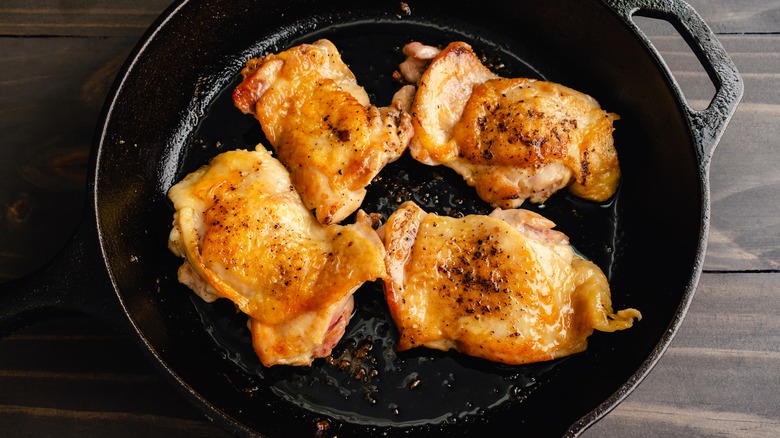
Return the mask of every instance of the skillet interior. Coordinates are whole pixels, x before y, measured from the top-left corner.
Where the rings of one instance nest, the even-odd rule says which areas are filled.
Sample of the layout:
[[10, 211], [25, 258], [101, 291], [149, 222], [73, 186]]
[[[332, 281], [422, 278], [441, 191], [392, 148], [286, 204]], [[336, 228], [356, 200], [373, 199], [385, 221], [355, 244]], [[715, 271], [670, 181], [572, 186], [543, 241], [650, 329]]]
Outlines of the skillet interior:
[[[694, 148], [672, 88], [648, 51], [608, 8], [597, 1], [480, 2], [481, 7], [457, 10], [445, 2], [408, 3], [412, 14], [407, 16], [397, 2], [291, 2], [195, 1], [174, 7], [131, 57], [115, 88], [96, 156], [95, 203], [102, 248], [117, 293], [141, 340], [165, 374], [210, 416], [234, 433], [279, 436], [313, 436], [324, 419], [330, 427], [320, 435], [354, 436], [380, 432], [393, 436], [416, 432], [431, 434], [497, 433], [503, 430], [558, 436], [583, 417], [571, 434], [602, 416], [639, 382], [669, 340], [666, 331], [684, 311], [697, 276], [702, 212], [702, 180]], [[637, 307], [646, 318], [626, 332], [593, 335], [586, 353], [543, 364], [509, 367], [448, 353], [424, 350], [393, 354], [394, 335], [378, 285], [367, 285], [357, 294], [358, 311], [336, 352], [346, 358], [370, 345], [369, 359], [353, 361], [344, 369], [320, 359], [312, 368], [261, 367], [251, 349], [243, 320], [228, 303], [205, 304], [175, 280], [179, 261], [165, 249], [173, 211], [165, 196], [172, 183], [227, 149], [251, 148], [263, 138], [256, 122], [233, 107], [228, 97], [247, 58], [322, 37], [332, 39], [376, 105], [386, 105], [397, 85], [389, 76], [403, 58], [399, 47], [412, 40], [438, 44], [464, 39], [506, 76], [528, 75], [558, 82], [595, 96], [605, 108], [621, 115], [615, 135], [624, 176], [617, 198], [604, 206], [582, 202], [562, 192], [541, 206], [528, 206], [555, 221], [581, 253], [597, 262], [610, 278], [615, 308]], [[372, 186], [363, 209], [388, 214], [405, 199], [415, 199], [430, 210], [453, 215], [489, 211], [455, 173], [418, 164], [406, 156], [386, 169]], [[370, 374], [362, 377], [359, 364]]]

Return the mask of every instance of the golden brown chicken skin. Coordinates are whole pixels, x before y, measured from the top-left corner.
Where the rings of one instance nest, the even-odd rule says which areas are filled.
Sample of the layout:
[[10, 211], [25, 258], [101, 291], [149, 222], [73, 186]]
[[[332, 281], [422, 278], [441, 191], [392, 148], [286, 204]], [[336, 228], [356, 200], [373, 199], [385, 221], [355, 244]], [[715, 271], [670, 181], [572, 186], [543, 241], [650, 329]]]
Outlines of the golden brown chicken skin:
[[385, 283], [385, 291], [391, 314], [400, 332], [397, 348], [401, 351], [423, 346], [441, 350], [455, 349], [468, 355], [508, 364], [522, 364], [555, 359], [585, 350], [588, 338], [594, 330], [609, 332], [629, 328], [641, 314], [633, 308], [613, 313], [608, 280], [596, 265], [575, 255], [564, 234], [553, 229], [554, 223], [528, 210], [496, 210], [489, 216], [471, 215], [458, 219], [426, 213], [410, 200], [392, 214], [380, 230], [386, 246], [388, 278]]
[[370, 104], [368, 94], [358, 85], [354, 75], [343, 61], [336, 47], [329, 40], [320, 40], [311, 44], [303, 44], [280, 53], [249, 60], [242, 72], [244, 80], [233, 92], [234, 104], [243, 112], [255, 116], [280, 160], [290, 172], [292, 181], [308, 208], [315, 210], [318, 220], [324, 224], [337, 223], [358, 209], [366, 193], [366, 187], [386, 164], [395, 160], [406, 150], [412, 134], [411, 117], [407, 110], [414, 90], [412, 86], [403, 87], [395, 96], [391, 106], [380, 108]]
[[[415, 42], [404, 47], [408, 59], [398, 67], [404, 77], [418, 85], [412, 109], [414, 130], [410, 151], [417, 160], [430, 165], [444, 165], [452, 168], [477, 190], [479, 197], [497, 207], [518, 208], [526, 199], [540, 204], [562, 188], [569, 187], [574, 195], [597, 202], [608, 200], [615, 192], [620, 179], [620, 168], [613, 138], [613, 123], [619, 116], [601, 109], [597, 101], [590, 96], [556, 83], [524, 78], [501, 78], [484, 66], [468, 44], [455, 41], [440, 51]], [[425, 66], [423, 73], [414, 74], [414, 67]]]
[[169, 238], [169, 249], [185, 259], [178, 272], [178, 279], [208, 302], [226, 297], [248, 316], [254, 348], [263, 365], [309, 365], [315, 358], [327, 356], [343, 334], [352, 312], [354, 292], [362, 283], [385, 277], [384, 248], [368, 216], [359, 210], [356, 224], [324, 226], [317, 221], [303, 203], [292, 185], [286, 169], [260, 145], [256, 151], [236, 150], [217, 155], [209, 164], [190, 174], [170, 189], [169, 194], [175, 209], [173, 228]]

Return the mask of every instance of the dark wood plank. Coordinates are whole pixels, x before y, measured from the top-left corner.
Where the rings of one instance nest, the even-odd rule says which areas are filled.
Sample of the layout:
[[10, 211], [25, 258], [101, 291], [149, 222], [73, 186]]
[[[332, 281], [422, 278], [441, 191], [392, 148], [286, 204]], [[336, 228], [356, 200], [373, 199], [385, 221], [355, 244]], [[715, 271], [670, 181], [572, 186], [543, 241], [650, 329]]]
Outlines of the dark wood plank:
[[711, 228], [705, 270], [780, 270], [780, 201], [777, 196], [780, 188], [780, 175], [777, 171], [777, 155], [780, 145], [780, 77], [780, 35], [766, 36], [723, 36], [721, 40], [737, 66], [745, 83], [745, 95], [713, 156], [710, 173], [712, 205]]
[[[15, 437], [54, 437], [63, 438], [104, 437], [118, 438], [153, 437], [166, 438], [174, 437], [211, 438], [230, 437], [224, 431], [203, 420], [186, 420], [156, 415], [140, 414], [134, 412], [122, 413], [111, 413], [35, 407], [15, 406], [0, 406], [0, 426], [5, 431], [13, 431]], [[113, 395], [121, 398], [121, 393]]]
[[[173, 2], [166, 0], [156, 0], [78, 1], [62, 2], [55, 0], [5, 0], [0, 8], [0, 35], [86, 35], [97, 36], [140, 35], [162, 11]], [[727, 0], [690, 0], [689, 2], [712, 28], [716, 33], [777, 33], [780, 20], [780, 0], [753, 0], [736, 2]]]
[[0, 38], [0, 51], [3, 55], [0, 72], [0, 130], [3, 134], [3, 143], [0, 149], [0, 204], [4, 210], [0, 220], [0, 281], [25, 275], [52, 258], [73, 232], [82, 215], [91, 144], [98, 117], [111, 84], [136, 41], [130, 37], [100, 38]]
[[0, 35], [29, 36], [140, 36], [171, 2], [170, 0], [146, 0], [86, 1], [82, 0], [63, 2], [55, 0], [4, 0], [0, 6]]
[[145, 435], [156, 437], [177, 436], [185, 432], [187, 436], [217, 437], [229, 435], [210, 422], [156, 374], [134, 341], [118, 334], [108, 327], [92, 319], [83, 317], [57, 318], [35, 324], [0, 342], [0, 431], [26, 431], [26, 436], [100, 436], [127, 437]]
[[703, 275], [693, 302], [683, 323], [668, 350], [642, 384], [612, 412], [585, 433], [583, 437], [618, 436], [692, 436], [773, 437], [780, 436], [780, 394], [776, 391], [780, 386], [780, 340], [776, 315], [780, 304], [777, 299], [780, 294], [780, 274], [727, 274], [714, 273]]
[[733, 34], [754, 33], [777, 33], [780, 20], [780, 1], [774, 0], [743, 0], [739, 1], [721, 0], [688, 0], [689, 4], [695, 9], [716, 33], [729, 33]]

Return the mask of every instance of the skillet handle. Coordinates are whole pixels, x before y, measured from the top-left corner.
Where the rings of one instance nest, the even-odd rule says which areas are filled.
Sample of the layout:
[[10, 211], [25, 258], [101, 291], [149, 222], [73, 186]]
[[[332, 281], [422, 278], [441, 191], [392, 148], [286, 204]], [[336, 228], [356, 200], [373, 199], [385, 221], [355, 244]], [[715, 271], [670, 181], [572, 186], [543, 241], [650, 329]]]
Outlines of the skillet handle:
[[[633, 21], [632, 16], [637, 15], [664, 20], [672, 24], [688, 44], [708, 74], [716, 89], [713, 99], [704, 110], [696, 110], [690, 107], [684, 97], [680, 96], [698, 151], [700, 164], [705, 166], [709, 164], [712, 154], [744, 93], [744, 83], [734, 64], [712, 31], [697, 12], [688, 4], [681, 0], [608, 0], [609, 4], [621, 15], [624, 20], [649, 47], [655, 47]], [[656, 52], [657, 59], [665, 66], [669, 80], [675, 82], [674, 78], [660, 55]]]
[[94, 220], [83, 220], [74, 234], [60, 253], [50, 262], [35, 272], [25, 277], [0, 284], [0, 337], [5, 336], [36, 321], [61, 314], [78, 313], [87, 314], [105, 322], [123, 333], [130, 333], [130, 325], [113, 291], [109, 277], [102, 259]]

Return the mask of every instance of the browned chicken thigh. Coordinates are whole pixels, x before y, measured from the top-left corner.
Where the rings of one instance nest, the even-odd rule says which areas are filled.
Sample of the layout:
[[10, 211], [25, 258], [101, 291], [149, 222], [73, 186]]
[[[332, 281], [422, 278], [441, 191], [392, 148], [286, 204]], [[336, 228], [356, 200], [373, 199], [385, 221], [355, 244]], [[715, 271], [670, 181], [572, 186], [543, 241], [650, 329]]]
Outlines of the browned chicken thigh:
[[290, 172], [293, 183], [307, 207], [316, 211], [316, 216], [322, 224], [338, 223], [358, 209], [366, 193], [366, 187], [386, 164], [397, 159], [406, 149], [412, 134], [411, 117], [407, 110], [414, 91], [412, 86], [404, 87], [395, 95], [391, 106], [380, 108], [370, 104], [368, 96], [331, 42], [323, 39], [310, 44], [303, 44], [280, 53], [249, 60], [242, 72], [244, 80], [233, 92], [234, 103], [243, 112], [255, 116], [280, 160]]
[[588, 338], [594, 330], [610, 332], [631, 327], [635, 318], [641, 318], [640, 312], [632, 308], [613, 313], [609, 283], [601, 270], [593, 263], [577, 256], [569, 245], [567, 235], [554, 230], [552, 221], [528, 210], [518, 209], [507, 210], [497, 209], [489, 216], [471, 215], [458, 219], [427, 213], [409, 200], [392, 214], [380, 230], [387, 249], [386, 261], [388, 274], [385, 291], [392, 317], [401, 333], [397, 348], [401, 351], [422, 346], [442, 350], [454, 349], [472, 356], [509, 364], [522, 364], [558, 358], [586, 350]]
[[430, 165], [444, 165], [453, 169], [475, 188], [482, 199], [496, 207], [517, 208], [527, 199], [537, 203], [545, 202], [554, 192], [568, 186], [573, 194], [586, 199], [600, 202], [608, 199], [615, 193], [620, 177], [619, 163], [613, 140], [613, 122], [618, 116], [601, 109], [597, 101], [589, 96], [559, 84], [526, 78], [502, 78], [490, 71], [465, 42], [453, 42], [441, 51], [414, 41], [403, 48], [407, 58], [399, 67], [400, 75], [418, 86], [412, 109], [414, 129], [410, 150], [415, 159]]
[[262, 145], [256, 151], [236, 150], [217, 155], [209, 164], [190, 174], [170, 189], [169, 196], [175, 207], [174, 225], [169, 238], [169, 249], [185, 259], [178, 272], [179, 280], [208, 302], [221, 298], [229, 299], [248, 316], [254, 349], [265, 366], [280, 364], [309, 365], [315, 358], [327, 356], [344, 333], [353, 309], [353, 294], [361, 284], [385, 277], [384, 248], [368, 216], [359, 210], [356, 224], [323, 226], [313, 216], [303, 203], [291, 183], [288, 172]]

